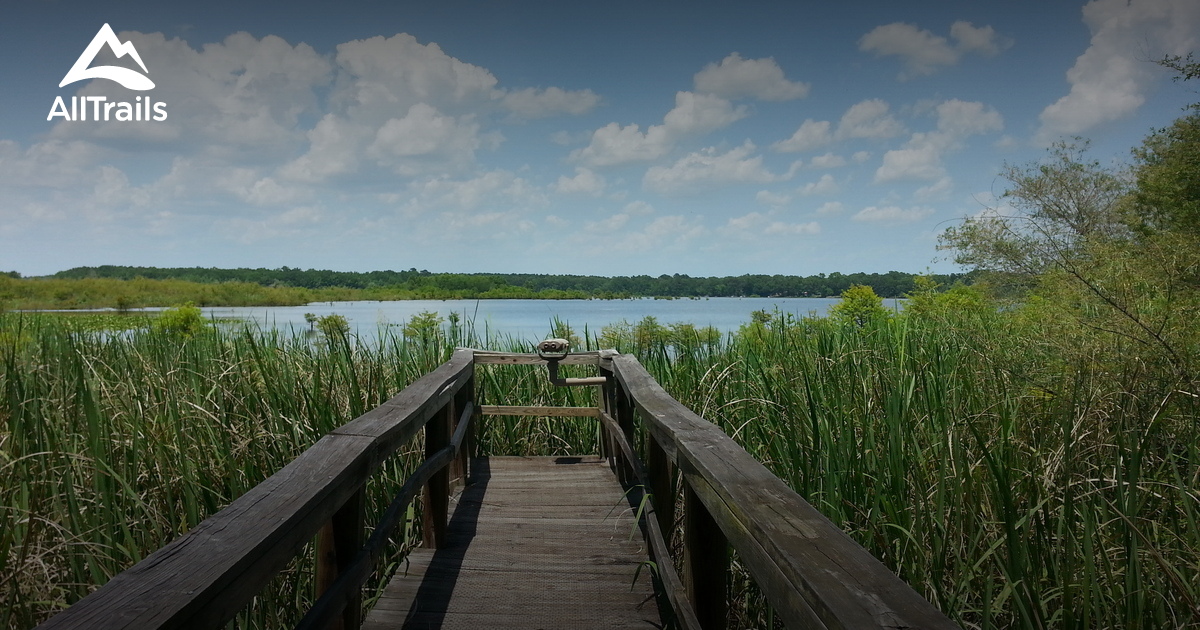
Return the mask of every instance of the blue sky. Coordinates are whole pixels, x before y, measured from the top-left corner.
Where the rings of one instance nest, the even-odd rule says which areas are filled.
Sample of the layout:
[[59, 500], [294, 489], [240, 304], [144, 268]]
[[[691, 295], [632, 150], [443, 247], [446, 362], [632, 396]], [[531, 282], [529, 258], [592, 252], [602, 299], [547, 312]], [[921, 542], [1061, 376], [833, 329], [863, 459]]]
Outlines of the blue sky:
[[[936, 248], [937, 234], [956, 220], [1002, 203], [1004, 165], [1036, 161], [1056, 139], [1077, 135], [1091, 139], [1094, 158], [1117, 165], [1151, 129], [1167, 125], [1197, 96], [1149, 60], [1200, 49], [1200, 4], [1192, 0], [1095, 0], [1091, 2], [793, 2], [787, 3], [645, 2], [348, 2], [138, 3], [26, 2], [5, 8], [0, 39], [0, 268], [34, 276], [86, 264], [354, 269], [419, 268], [433, 271], [715, 275], [956, 270]], [[136, 48], [155, 87], [142, 93], [103, 78], [58, 85], [104, 23]], [[56, 97], [87, 96], [132, 103], [139, 95], [167, 105], [164, 121], [47, 121]], [[105, 51], [92, 65], [136, 66]]]

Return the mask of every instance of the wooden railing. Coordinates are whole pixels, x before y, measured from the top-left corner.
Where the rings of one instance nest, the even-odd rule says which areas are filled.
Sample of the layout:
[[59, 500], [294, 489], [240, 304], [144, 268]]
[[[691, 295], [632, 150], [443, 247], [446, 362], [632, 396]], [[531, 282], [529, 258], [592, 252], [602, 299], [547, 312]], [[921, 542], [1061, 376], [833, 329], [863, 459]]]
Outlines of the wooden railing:
[[[390, 534], [422, 488], [423, 545], [436, 548], [443, 544], [454, 481], [466, 481], [474, 431], [480, 414], [597, 417], [605, 429], [604, 452], [629, 490], [677, 626], [685, 630], [724, 629], [731, 546], [766, 596], [775, 614], [790, 628], [957, 628], [952, 622], [818, 512], [719, 429], [671, 398], [632, 356], [609, 352], [568, 354], [563, 365], [596, 365], [603, 379], [565, 380], [577, 385], [602, 383], [598, 407], [562, 408], [476, 405], [474, 389], [475, 364], [548, 365], [539, 356], [459, 350], [446, 362], [380, 406], [328, 434], [290, 464], [184, 535], [120, 575], [38, 628], [221, 628], [316, 536], [318, 600], [298, 627], [356, 629], [360, 624], [360, 594]], [[364, 486], [385, 460], [425, 428], [425, 461], [403, 484], [369, 540], [364, 541]], [[683, 578], [676, 574], [669, 541], [675, 529], [676, 496], [683, 493]]]
[[[377, 553], [387, 529], [404, 512], [395, 508], [412, 500], [418, 488], [424, 487], [424, 543], [435, 547], [444, 539], [451, 478], [465, 474], [470, 433], [463, 424], [471, 418], [474, 365], [472, 350], [457, 350], [449, 361], [422, 377], [387, 402], [325, 436], [295, 460], [214, 515], [43, 624], [38, 629], [80, 628], [152, 630], [170, 628], [220, 628], [237, 614], [313, 537], [318, 537], [317, 590], [324, 593], [303, 623], [309, 627], [358, 628], [360, 614], [359, 587], [369, 574], [370, 558]], [[385, 460], [425, 428], [427, 460], [405, 484], [367, 547], [363, 548], [364, 486]]]
[[[611, 378], [603, 399], [612, 441], [626, 443], [612, 447], [624, 476], [636, 476], [639, 469], [657, 512], [658, 529], [669, 533], [674, 527], [677, 469], [683, 479], [683, 546], [686, 596], [672, 596], [673, 603], [687, 599], [701, 629], [710, 630], [725, 628], [729, 548], [736, 549], [741, 562], [764, 593], [776, 616], [789, 628], [821, 628], [855, 630], [873, 628], [916, 628], [949, 629], [957, 626], [763, 466], [722, 431], [669, 396], [632, 355], [616, 355], [601, 363], [602, 372]], [[642, 430], [646, 464], [642, 465], [632, 447], [638, 430]], [[655, 557], [658, 567], [673, 563], [669, 558]]]

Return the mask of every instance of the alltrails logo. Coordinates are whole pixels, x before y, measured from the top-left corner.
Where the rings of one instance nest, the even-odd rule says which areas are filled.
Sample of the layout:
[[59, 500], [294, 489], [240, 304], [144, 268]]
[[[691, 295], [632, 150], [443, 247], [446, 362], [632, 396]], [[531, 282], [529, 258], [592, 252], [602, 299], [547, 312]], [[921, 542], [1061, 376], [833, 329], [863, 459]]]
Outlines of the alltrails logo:
[[[105, 79], [113, 81], [130, 90], [145, 91], [150, 90], [156, 86], [146, 75], [124, 67], [103, 65], [91, 67], [92, 62], [106, 44], [118, 59], [128, 54], [147, 75], [148, 71], [132, 42], [121, 42], [107, 22], [101, 28], [59, 84], [60, 88], [75, 82], [88, 79]], [[108, 101], [107, 96], [93, 96], [71, 97], [69, 108], [62, 96], [57, 96], [47, 117], [48, 122], [59, 116], [68, 121], [163, 121], [167, 119], [166, 102], [154, 103], [149, 95], [136, 97], [134, 102]], [[89, 119], [89, 103], [91, 115]]]

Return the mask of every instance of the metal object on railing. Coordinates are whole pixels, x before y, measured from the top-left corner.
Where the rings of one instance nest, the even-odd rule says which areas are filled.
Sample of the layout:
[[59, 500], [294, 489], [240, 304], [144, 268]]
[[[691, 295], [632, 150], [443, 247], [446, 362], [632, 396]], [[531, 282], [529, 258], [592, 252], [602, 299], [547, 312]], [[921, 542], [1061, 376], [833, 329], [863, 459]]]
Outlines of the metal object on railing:
[[555, 362], [564, 358], [570, 353], [570, 341], [560, 338], [553, 338], [541, 341], [536, 345], [536, 350], [539, 357], [545, 360]]
[[591, 386], [604, 385], [608, 380], [604, 377], [576, 378], [561, 378], [558, 374], [559, 362], [570, 354], [570, 343], [567, 339], [556, 338], [544, 340], [536, 345], [536, 349], [538, 356], [547, 362], [550, 382], [557, 386]]

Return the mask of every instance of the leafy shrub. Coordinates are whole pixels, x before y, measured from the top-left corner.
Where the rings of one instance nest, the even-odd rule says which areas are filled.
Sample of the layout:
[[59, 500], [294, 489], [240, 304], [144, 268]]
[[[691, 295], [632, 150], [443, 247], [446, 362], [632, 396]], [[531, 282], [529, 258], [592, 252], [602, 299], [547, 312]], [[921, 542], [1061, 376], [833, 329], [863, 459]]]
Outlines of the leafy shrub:
[[204, 330], [208, 323], [205, 319], [200, 308], [189, 302], [182, 305], [165, 309], [151, 325], [154, 330], [185, 337], [191, 337]]

